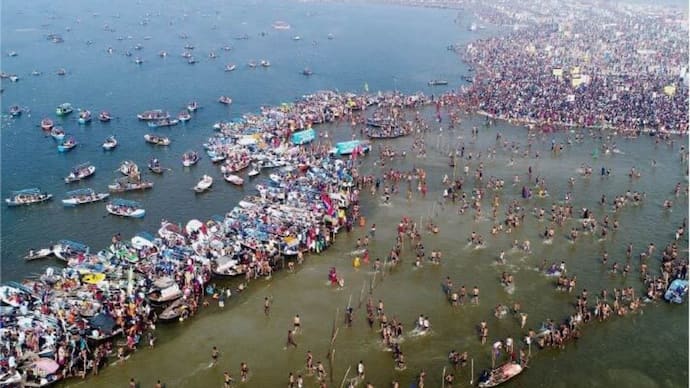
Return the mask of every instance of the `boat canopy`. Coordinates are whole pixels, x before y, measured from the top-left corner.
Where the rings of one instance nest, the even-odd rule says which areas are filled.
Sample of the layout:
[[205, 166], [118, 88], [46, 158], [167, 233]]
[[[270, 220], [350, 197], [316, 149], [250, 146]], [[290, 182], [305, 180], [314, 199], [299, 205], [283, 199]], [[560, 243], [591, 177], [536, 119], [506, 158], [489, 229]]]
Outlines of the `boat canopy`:
[[60, 240], [58, 243], [64, 247], [70, 247], [71, 250], [76, 251], [80, 251], [85, 252], [89, 250], [89, 247], [84, 244], [77, 242], [69, 240]]
[[28, 189], [24, 189], [16, 191], [12, 191], [11, 194], [12, 196], [23, 195], [38, 195], [42, 194], [41, 190], [37, 188], [26, 188]]
[[111, 203], [118, 206], [123, 206], [140, 208], [141, 204], [138, 202], [130, 200], [128, 200], [120, 198], [115, 198], [110, 201], [110, 203]]
[[136, 236], [138, 236], [152, 242], [155, 241], [156, 237], [150, 233], [149, 232], [141, 231], [136, 234]]
[[73, 191], [69, 191], [65, 194], [69, 197], [82, 196], [87, 195], [91, 195], [95, 193], [94, 189], [88, 188], [80, 188], [82, 189], [71, 190]]
[[316, 135], [314, 129], [308, 129], [302, 131], [296, 132], [292, 134], [291, 139], [292, 143], [297, 145], [301, 145], [309, 143], [315, 139]]

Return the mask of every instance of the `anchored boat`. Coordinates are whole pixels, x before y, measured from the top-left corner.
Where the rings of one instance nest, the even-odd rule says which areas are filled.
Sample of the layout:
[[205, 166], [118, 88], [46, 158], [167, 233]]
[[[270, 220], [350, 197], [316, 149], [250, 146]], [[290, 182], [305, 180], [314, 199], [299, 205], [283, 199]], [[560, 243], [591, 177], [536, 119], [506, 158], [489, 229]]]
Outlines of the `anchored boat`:
[[25, 189], [11, 192], [10, 197], [5, 199], [8, 206], [15, 206], [28, 205], [42, 202], [50, 200], [52, 198], [52, 194], [44, 192], [37, 188], [28, 188], [30, 189]]
[[103, 149], [107, 151], [110, 150], [114, 149], [118, 144], [118, 142], [114, 135], [111, 135], [106, 139], [102, 145]]
[[193, 188], [195, 192], [200, 193], [202, 193], [208, 190], [212, 186], [213, 182], [213, 178], [207, 175], [203, 175], [202, 179], [198, 182], [196, 186]]
[[137, 114], [138, 119], [146, 121], [156, 120], [169, 119], [170, 117], [169, 113], [164, 111], [160, 109], [156, 109], [154, 110], [144, 111], [144, 112]]
[[145, 141], [151, 144], [164, 146], [168, 146], [170, 144], [170, 140], [168, 137], [155, 135], [153, 134], [145, 134], [144, 137]]
[[73, 112], [73, 108], [71, 104], [69, 103], [63, 103], [56, 108], [56, 114], [59, 116], [65, 116]]
[[81, 164], [76, 166], [72, 168], [72, 170], [68, 176], [64, 178], [65, 183], [70, 183], [78, 181], [88, 177], [95, 173], [96, 168], [88, 162]]
[[101, 111], [99, 114], [99, 120], [102, 122], [109, 122], [112, 118], [111, 114], [109, 112], [105, 111]]
[[197, 152], [193, 151], [188, 151], [183, 154], [182, 158], [182, 162], [183, 166], [188, 167], [189, 167], [197, 163], [200, 159], [200, 157]]
[[139, 176], [139, 169], [138, 165], [134, 162], [130, 160], [126, 160], [121, 163], [121, 164], [118, 170], [119, 171], [124, 175], [131, 177]]
[[156, 174], [161, 174], [163, 173], [165, 169], [161, 166], [159, 160], [156, 158], [154, 158], [149, 161], [148, 165], [148, 169], [152, 172]]
[[111, 214], [119, 216], [137, 218], [144, 218], [146, 211], [141, 206], [138, 202], [134, 201], [117, 198], [110, 201], [106, 206], [106, 210]]
[[64, 206], [76, 206], [89, 203], [96, 202], [103, 200], [109, 197], [110, 193], [96, 193], [93, 189], [89, 188], [85, 188], [81, 189], [66, 192], [67, 198], [63, 199], [62, 202]]
[[43, 118], [40, 125], [41, 125], [42, 130], [46, 131], [50, 131], [52, 130], [54, 125], [53, 121], [49, 118]]
[[81, 124], [85, 124], [91, 122], [92, 118], [91, 112], [88, 110], [81, 110], [79, 113], [78, 123]]
[[58, 141], [62, 141], [65, 135], [65, 131], [60, 127], [54, 127], [50, 130], [50, 134], [52, 138]]
[[148, 123], [148, 127], [153, 128], [165, 127], [174, 126], [178, 124], [180, 120], [176, 119], [165, 118], [160, 120], [150, 121]]
[[58, 151], [61, 152], [68, 152], [70, 151], [78, 145], [78, 143], [74, 137], [71, 136], [66, 139], [62, 141], [62, 143], [57, 146]]
[[244, 181], [243, 178], [240, 177], [236, 175], [230, 173], [226, 173], [225, 175], [224, 173], [224, 179], [229, 182], [239, 186], [240, 185], [242, 185]]
[[511, 379], [521, 373], [524, 369], [521, 365], [509, 362], [489, 371], [485, 371], [480, 375], [478, 387], [483, 388], [494, 387]]
[[154, 183], [150, 181], [132, 180], [127, 177], [123, 177], [108, 186], [110, 192], [121, 192], [137, 190], [144, 190], [153, 188]]

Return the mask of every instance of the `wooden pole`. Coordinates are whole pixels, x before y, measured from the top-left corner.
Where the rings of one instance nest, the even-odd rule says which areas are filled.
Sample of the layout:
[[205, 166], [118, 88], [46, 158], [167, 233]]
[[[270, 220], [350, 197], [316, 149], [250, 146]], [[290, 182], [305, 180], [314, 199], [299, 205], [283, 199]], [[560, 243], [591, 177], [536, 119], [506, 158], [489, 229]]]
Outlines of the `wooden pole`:
[[373, 294], [373, 290], [377, 273], [378, 272], [375, 272], [370, 285], [369, 292], [370, 295]]
[[361, 308], [361, 306], [363, 302], [364, 298], [364, 294], [366, 287], [366, 282], [363, 282], [363, 285], [360, 294], [358, 305], [357, 309]]
[[471, 360], [471, 374], [470, 385], [473, 385], [474, 367], [473, 357]]
[[445, 379], [446, 371], [446, 367], [444, 366], [442, 373], [442, 388], [445, 388]]
[[348, 375], [351, 368], [351, 366], [348, 366], [348, 369], [347, 369], [343, 378], [340, 385], [340, 388], [342, 388], [344, 385]]

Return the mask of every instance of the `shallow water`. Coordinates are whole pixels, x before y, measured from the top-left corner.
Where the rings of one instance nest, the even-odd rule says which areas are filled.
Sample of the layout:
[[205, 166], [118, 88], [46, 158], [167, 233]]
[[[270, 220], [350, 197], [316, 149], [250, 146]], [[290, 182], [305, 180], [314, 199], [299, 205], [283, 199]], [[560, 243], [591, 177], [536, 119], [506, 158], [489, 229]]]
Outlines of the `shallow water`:
[[[360, 91], [365, 80], [371, 88], [425, 89], [427, 79], [463, 74], [463, 67], [444, 47], [450, 42], [473, 38], [454, 22], [455, 12], [362, 5], [270, 3], [259, 13], [254, 5], [225, 5], [218, 16], [207, 10], [187, 10], [186, 22], [181, 19], [183, 6], [173, 1], [145, 27], [137, 24], [145, 11], [162, 7], [151, 3], [117, 11], [89, 2], [78, 25], [73, 12], [47, 4], [37, 15], [15, 18], [17, 4], [2, 4], [3, 48], [18, 50], [19, 57], [3, 59], [3, 71], [26, 74], [18, 84], [4, 84], [3, 113], [11, 102], [31, 106], [32, 116], [2, 123], [2, 194], [16, 187], [38, 185], [54, 193], [58, 201], [65, 188], [60, 179], [73, 164], [90, 159], [100, 169], [87, 185], [101, 189], [118, 175], [112, 172], [124, 158], [143, 163], [154, 154], [175, 171], [156, 180], [156, 186], [151, 192], [126, 196], [143, 201], [149, 214], [141, 222], [105, 217], [102, 205], [66, 210], [57, 201], [43, 206], [2, 210], [2, 279], [15, 279], [57, 263], [46, 260], [28, 264], [18, 259], [27, 248], [63, 238], [80, 240], [100, 249], [116, 231], [128, 237], [140, 230], [156, 231], [160, 217], [182, 222], [224, 213], [252, 188], [237, 189], [218, 180], [210, 194], [195, 196], [190, 188], [204, 172], [221, 177], [207, 159], [189, 170], [182, 169], [178, 158], [187, 148], [199, 149], [214, 121], [326, 87]], [[337, 236], [337, 244], [320, 256], [311, 256], [293, 273], [276, 273], [271, 280], [254, 280], [247, 291], [230, 299], [222, 311], [213, 303], [192, 320], [159, 326], [157, 349], [137, 351], [125, 364], [104, 369], [98, 378], [68, 381], [62, 386], [123, 387], [131, 376], [150, 387], [159, 378], [169, 387], [221, 386], [224, 369], [239, 377], [239, 363], [246, 360], [252, 372], [247, 386], [265, 387], [287, 384], [288, 372], [303, 373], [306, 350], [325, 363], [334, 319], [339, 327], [335, 343], [334, 386], [338, 386], [346, 370], [361, 360], [366, 364], [366, 380], [384, 388], [394, 377], [407, 387], [422, 367], [428, 371], [428, 386], [439, 386], [448, 350], [468, 351], [474, 359], [475, 375], [491, 364], [489, 345], [481, 346], [473, 328], [482, 320], [489, 322], [489, 343], [510, 336], [517, 340], [524, 334], [514, 317], [493, 318], [493, 306], [521, 301], [530, 328], [549, 318], [559, 321], [571, 312], [575, 295], [555, 291], [554, 280], [534, 270], [543, 261], [566, 261], [569, 273], [578, 275], [578, 289], [587, 288], [592, 296], [602, 289], [631, 285], [640, 291], [636, 258], [629, 278], [611, 277], [598, 261], [604, 249], [621, 264], [629, 241], [639, 253], [650, 241], [663, 248], [687, 213], [688, 197], [674, 198], [675, 206], [667, 213], [660, 207], [678, 181], [688, 184], [678, 161], [679, 139], [672, 149], [646, 136], [635, 141], [616, 139], [623, 153], [592, 159], [591, 152], [600, 141], [588, 138], [555, 157], [549, 151], [551, 136], [536, 139], [532, 151], [540, 150], [539, 160], [516, 157], [513, 166], [500, 150], [495, 160], [483, 159], [487, 176], [499, 176], [507, 182], [501, 198], [502, 206], [519, 197], [522, 184], [512, 187], [512, 176], [520, 175], [524, 183], [528, 166], [545, 179], [552, 197], [525, 201], [525, 208], [548, 207], [570, 189], [575, 209], [590, 207], [599, 218], [605, 210], [595, 205], [603, 192], [609, 199], [630, 189], [648, 193], [641, 207], [626, 207], [617, 214], [622, 228], [603, 241], [584, 235], [573, 245], [565, 237], [570, 228], [558, 229], [552, 244], [542, 244], [538, 236], [545, 226], [533, 217], [510, 235], [490, 236], [491, 221], [474, 222], [470, 213], [460, 216], [452, 206], [438, 206], [442, 175], [454, 173], [447, 166], [447, 153], [463, 140], [469, 153], [493, 146], [497, 129], [510, 141], [525, 143], [526, 130], [505, 124], [482, 130], [474, 145], [468, 128], [484, 123], [482, 117], [465, 118], [461, 130], [427, 133], [428, 157], [422, 161], [410, 155], [394, 164], [396, 169], [426, 168], [431, 188], [426, 198], [394, 196], [390, 207], [363, 193], [363, 208], [368, 224], [377, 223], [376, 236], [371, 245], [371, 258], [384, 257], [392, 246], [397, 222], [405, 215], [415, 220], [432, 218], [442, 231], [437, 235], [424, 234], [424, 247], [444, 251], [443, 264], [414, 269], [408, 244], [401, 264], [384, 277], [368, 268], [353, 269], [351, 263], [355, 242], [367, 229]], [[646, 306], [642, 313], [586, 326], [581, 340], [563, 350], [532, 351], [531, 368], [507, 386], [568, 387], [577, 386], [684, 387], [688, 379], [688, 307], [657, 303]], [[349, 301], [357, 308], [363, 286], [365, 298], [373, 282], [372, 299], [384, 301], [387, 314], [405, 322], [406, 371], [395, 371], [391, 353], [384, 352], [376, 334], [367, 327], [363, 309], [356, 310], [354, 328], [342, 328], [343, 312]], [[78, 128], [74, 116], [68, 117], [69, 128], [88, 144], [66, 155], [58, 155], [50, 139], [43, 139], [36, 124], [64, 100], [96, 110], [107, 108], [120, 118], [111, 123]], [[175, 112], [195, 97], [204, 107], [190, 123], [167, 130], [175, 143], [168, 149], [150, 149], [141, 138], [149, 129], [134, 119], [135, 112], [160, 106]], [[228, 54], [218, 50], [217, 65], [200, 54], [201, 63], [191, 67], [177, 57], [184, 43], [173, 36], [185, 30], [203, 54], [203, 43], [217, 47], [228, 41], [235, 49]], [[481, 287], [480, 306], [449, 307], [440, 286], [447, 275], [458, 285]], [[153, 36], [144, 42], [147, 62], [139, 69], [124, 56], [107, 57], [103, 47], [132, 47], [138, 40], [120, 43], [113, 36]], [[39, 32], [3, 33], [50, 22], [52, 32], [74, 25], [62, 46], [48, 43]], [[294, 314], [302, 316], [303, 332], [296, 336], [297, 349], [283, 349]], [[580, 178], [576, 170], [586, 162], [597, 172], [602, 164], [613, 171], [611, 178]], [[408, 336], [418, 314], [429, 315], [433, 331], [427, 336]], [[100, 152], [100, 142], [114, 131], [123, 144], [110, 155]], [[346, 280], [345, 289], [330, 289], [326, 275], [333, 265]], [[503, 270], [515, 273], [516, 291], [510, 296], [498, 282]], [[483, 250], [465, 246], [471, 231], [482, 233], [487, 243]], [[265, 56], [274, 66], [252, 71], [239, 65]], [[512, 240], [532, 240], [532, 255], [510, 250]], [[349, 125], [321, 126], [339, 139], [350, 138]], [[287, 34], [269, 29], [275, 19], [285, 19], [294, 26]], [[236, 101], [228, 112], [214, 101], [221, 94], [231, 94]], [[364, 173], [382, 173], [371, 154], [362, 167]], [[213, 345], [222, 351], [218, 366], [208, 368]], [[625, 174], [633, 164], [642, 172], [642, 179], [631, 181]], [[222, 64], [234, 60], [240, 68], [230, 75], [222, 73]], [[72, 74], [62, 80], [51, 74], [56, 67], [69, 68]], [[270, 317], [263, 316], [263, 297], [274, 298]], [[308, 64], [318, 74], [307, 80], [297, 73]], [[469, 365], [455, 379], [463, 385], [470, 382]], [[411, 138], [389, 141], [400, 149], [410, 148]], [[507, 265], [494, 264], [501, 249], [506, 251]], [[161, 63], [155, 54], [164, 47], [171, 55]], [[210, 19], [229, 27], [209, 32]], [[233, 41], [232, 37], [245, 32], [252, 36], [249, 41]], [[45, 73], [36, 79], [27, 74], [36, 66]], [[115, 34], [101, 31], [106, 22], [118, 30]], [[313, 39], [320, 40], [315, 54], [308, 47]], [[50, 64], [36, 61], [45, 55], [54, 58]], [[568, 188], [567, 177], [576, 177], [575, 187]], [[262, 29], [270, 33], [265, 39], [255, 36]], [[431, 39], [418, 37], [419, 31], [435, 36]], [[294, 43], [289, 37], [298, 34], [304, 39]], [[472, 179], [466, 179], [465, 191], [472, 189]], [[87, 48], [86, 38], [97, 42]], [[324, 39], [332, 31], [337, 39]], [[680, 249], [687, 254], [686, 239]], [[311, 376], [306, 386], [316, 386]], [[108, 16], [120, 12], [120, 20]]]

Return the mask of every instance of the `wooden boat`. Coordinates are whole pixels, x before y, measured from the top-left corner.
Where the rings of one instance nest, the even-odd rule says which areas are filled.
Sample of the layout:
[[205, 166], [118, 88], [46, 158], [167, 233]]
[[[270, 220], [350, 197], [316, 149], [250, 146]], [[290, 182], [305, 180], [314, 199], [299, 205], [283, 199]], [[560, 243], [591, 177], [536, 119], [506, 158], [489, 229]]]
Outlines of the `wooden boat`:
[[7, 206], [15, 206], [28, 205], [42, 202], [50, 200], [52, 198], [52, 194], [44, 192], [37, 188], [28, 188], [30, 189], [25, 189], [11, 192], [10, 197], [5, 199]]
[[209, 157], [212, 163], [218, 163], [224, 161], [227, 157], [227, 155], [223, 152], [217, 152], [214, 150], [207, 150], [207, 154]]
[[62, 202], [64, 206], [76, 206], [89, 203], [96, 202], [103, 200], [109, 197], [110, 193], [96, 193], [93, 189], [89, 188], [85, 188], [81, 189], [66, 192], [67, 198], [63, 199]]
[[50, 131], [52, 130], [54, 126], [54, 122], [49, 118], [43, 118], [40, 125], [41, 125], [42, 130], [46, 131]]
[[444, 80], [438, 80], [434, 79], [436, 80], [431, 80], [428, 82], [428, 86], [439, 86], [448, 85], [448, 81]]
[[191, 114], [188, 111], [184, 110], [186, 111], [181, 111], [178, 115], [178, 119], [179, 121], [184, 123], [188, 121], [192, 118]]
[[21, 115], [23, 110], [22, 109], [20, 106], [16, 105], [11, 105], [13, 106], [10, 106], [8, 111], [9, 111], [10, 116], [15, 117], [19, 116]]
[[157, 120], [167, 119], [171, 117], [170, 116], [169, 113], [159, 109], [155, 109], [157, 110], [153, 110], [145, 111], [141, 113], [137, 114], [138, 119], [146, 121]]
[[59, 116], [65, 116], [73, 112], [73, 108], [70, 103], [63, 103], [56, 108], [56, 114]]
[[200, 159], [200, 157], [197, 152], [193, 151], [188, 151], [183, 154], [182, 158], [182, 162], [183, 166], [188, 167], [189, 167], [196, 164]]
[[164, 136], [160, 136], [152, 134], [145, 134], [144, 137], [145, 141], [151, 144], [164, 146], [168, 146], [171, 142], [169, 138]]
[[226, 65], [224, 69], [225, 72], [230, 72], [235, 70], [237, 65], [229, 63], [231, 64], [226, 64]]
[[233, 173], [238, 172], [248, 167], [250, 163], [250, 161], [249, 160], [239, 161], [231, 161], [229, 160], [221, 166], [221, 172], [226, 173]]
[[155, 158], [154, 158], [149, 161], [148, 165], [148, 169], [152, 172], [156, 174], [161, 174], [163, 173], [165, 169], [161, 166], [159, 160]]
[[368, 118], [366, 120], [366, 125], [370, 127], [374, 127], [379, 128], [377, 127], [394, 126], [395, 124], [394, 119], [390, 117], [386, 117], [374, 116], [376, 117]]
[[84, 124], [88, 123], [92, 120], [92, 116], [90, 111], [88, 110], [80, 110], [79, 114], [78, 123], [80, 124]]
[[50, 134], [52, 138], [58, 141], [62, 141], [65, 135], [65, 134], [64, 130], [60, 127], [54, 127], [50, 130]]
[[189, 307], [184, 299], [179, 298], [164, 309], [158, 317], [160, 321], [165, 322], [169, 322], [180, 318], [183, 314]]
[[106, 139], [102, 145], [102, 148], [107, 151], [110, 150], [114, 149], [118, 144], [118, 142], [114, 135], [111, 135]]
[[116, 198], [108, 202], [106, 206], [106, 210], [111, 214], [124, 217], [141, 218], [145, 216], [146, 211], [141, 206], [139, 202], [133, 201]]
[[147, 299], [153, 303], [160, 304], [171, 302], [180, 298], [183, 296], [183, 292], [176, 283], [171, 286], [161, 289], [157, 288], [147, 294]]
[[193, 112], [197, 111], [199, 108], [199, 104], [195, 101], [191, 101], [187, 106], [186, 108], [190, 113]]
[[56, 257], [66, 262], [72, 259], [82, 255], [86, 255], [89, 251], [89, 247], [84, 244], [77, 242], [69, 240], [60, 240], [58, 244], [54, 246], [53, 251]]
[[232, 104], [232, 100], [230, 97], [226, 96], [220, 96], [218, 100], [219, 102], [223, 104], [228, 105]]
[[225, 175], [224, 173], [224, 179], [229, 182], [239, 186], [240, 185], [242, 185], [244, 181], [243, 178], [240, 177], [236, 175], [230, 173], [226, 173]]
[[200, 193], [202, 193], [208, 190], [212, 186], [213, 182], [213, 178], [207, 175], [203, 175], [202, 179], [198, 182], [196, 186], [193, 188], [195, 192]]
[[131, 181], [127, 178], [123, 178], [113, 183], [108, 186], [110, 192], [121, 192], [137, 190], [144, 190], [153, 188], [154, 183], [150, 181]]
[[225, 277], [232, 277], [240, 275], [243, 273], [239, 264], [238, 260], [232, 258], [230, 257], [224, 256], [216, 259], [212, 269], [213, 274], [218, 276]]
[[150, 121], [148, 123], [148, 127], [151, 128], [167, 127], [176, 125], [178, 124], [180, 120], [176, 119], [165, 118], [160, 120]]
[[304, 68], [301, 73], [305, 76], [309, 76], [313, 75], [313, 71], [312, 70], [308, 68]]
[[43, 248], [36, 251], [32, 249], [24, 256], [24, 259], [28, 261], [35, 260], [47, 257], [53, 254], [53, 250], [52, 247], [50, 248]]
[[478, 387], [483, 388], [494, 387], [511, 379], [522, 372], [524, 369], [521, 365], [509, 362], [489, 371], [484, 371], [481, 375], [479, 379]]
[[94, 174], [96, 170], [95, 166], [92, 165], [87, 162], [76, 166], [72, 168], [72, 170], [68, 176], [64, 178], [65, 183], [70, 183], [78, 181], [88, 177]]
[[138, 165], [134, 162], [130, 160], [126, 160], [124, 161], [123, 161], [118, 169], [123, 175], [130, 177], [135, 176], [139, 176], [139, 169]]
[[68, 152], [70, 151], [78, 145], [78, 143], [74, 137], [71, 136], [66, 139], [62, 141], [62, 143], [57, 146], [58, 151], [61, 152]]
[[260, 169], [255, 166], [253, 166], [247, 174], [249, 177], [253, 177], [260, 174]]
[[109, 122], [112, 118], [110, 113], [106, 111], [101, 111], [99, 114], [99, 120], [102, 122]]

